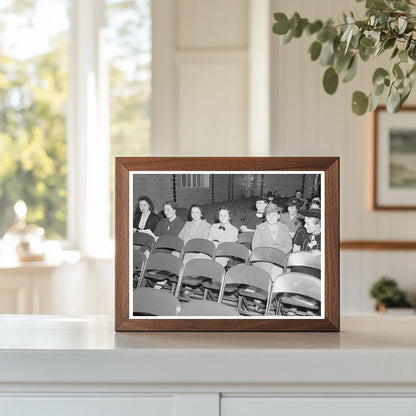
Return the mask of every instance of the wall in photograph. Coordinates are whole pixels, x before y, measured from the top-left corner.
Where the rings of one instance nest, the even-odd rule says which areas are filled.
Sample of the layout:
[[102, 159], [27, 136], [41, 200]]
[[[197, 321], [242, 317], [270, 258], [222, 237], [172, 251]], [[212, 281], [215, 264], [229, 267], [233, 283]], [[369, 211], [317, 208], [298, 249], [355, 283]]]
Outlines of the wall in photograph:
[[133, 199], [135, 204], [140, 195], [146, 195], [150, 197], [157, 211], [161, 211], [165, 202], [170, 199], [176, 201], [180, 208], [188, 208], [195, 203], [203, 205], [224, 202], [249, 198], [261, 194], [278, 191], [279, 195], [288, 197], [293, 196], [297, 189], [305, 189], [305, 197], [311, 198], [316, 176], [312, 174], [268, 175], [254, 174], [237, 175], [227, 174], [187, 174], [170, 174], [164, 175], [150, 174], [141, 176], [133, 182]]

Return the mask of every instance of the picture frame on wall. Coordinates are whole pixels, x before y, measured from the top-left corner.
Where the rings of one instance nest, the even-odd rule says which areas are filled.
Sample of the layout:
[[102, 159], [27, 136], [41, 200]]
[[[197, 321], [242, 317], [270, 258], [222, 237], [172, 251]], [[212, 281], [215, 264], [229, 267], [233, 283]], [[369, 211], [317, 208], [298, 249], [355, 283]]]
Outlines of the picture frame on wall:
[[339, 331], [339, 158], [335, 157], [191, 158], [154, 157], [150, 158], [124, 157], [116, 159], [115, 244], [115, 331]]
[[392, 114], [388, 113], [385, 107], [379, 107], [374, 111], [373, 126], [374, 135], [373, 144], [374, 165], [373, 180], [373, 210], [416, 210], [416, 107], [405, 107], [398, 113]]

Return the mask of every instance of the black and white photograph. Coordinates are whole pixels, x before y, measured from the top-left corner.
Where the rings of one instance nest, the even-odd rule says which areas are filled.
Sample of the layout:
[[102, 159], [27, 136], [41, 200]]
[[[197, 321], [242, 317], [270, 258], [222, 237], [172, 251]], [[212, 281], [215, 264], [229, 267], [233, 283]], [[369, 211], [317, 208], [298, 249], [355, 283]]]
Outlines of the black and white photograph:
[[216, 317], [231, 318], [277, 318], [318, 319], [324, 316], [325, 247], [324, 236], [324, 172], [201, 172], [143, 172], [134, 171], [129, 174], [130, 245], [129, 284], [129, 314], [131, 319], [156, 318], [205, 318]]

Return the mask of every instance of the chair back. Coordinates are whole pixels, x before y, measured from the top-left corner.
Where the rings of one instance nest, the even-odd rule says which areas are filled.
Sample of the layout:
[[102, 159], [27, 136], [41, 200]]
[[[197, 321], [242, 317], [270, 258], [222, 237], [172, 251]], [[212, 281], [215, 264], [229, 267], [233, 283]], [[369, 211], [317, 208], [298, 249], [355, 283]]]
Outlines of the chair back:
[[245, 265], [238, 265], [229, 269], [226, 274], [225, 279], [220, 291], [218, 302], [221, 303], [224, 295], [225, 287], [232, 284], [237, 285], [245, 285], [251, 288], [260, 290], [266, 293], [267, 298], [266, 311], [270, 310], [269, 309], [271, 297], [272, 281], [269, 273], [259, 268], [249, 265]]
[[133, 234], [133, 245], [136, 246], [144, 247], [145, 248], [151, 253], [155, 244], [155, 240], [152, 236], [148, 234], [143, 232], [138, 231]]
[[168, 235], [161, 235], [157, 240], [155, 244], [153, 249], [153, 253], [169, 251], [171, 252], [174, 251], [179, 252], [181, 255], [184, 245], [184, 243], [182, 239], [176, 236]]
[[288, 294], [305, 296], [321, 302], [321, 281], [316, 277], [301, 273], [286, 273], [277, 277], [277, 278], [273, 285], [272, 292], [272, 297], [276, 296], [280, 294]]
[[252, 265], [256, 262], [264, 262], [271, 263], [275, 265], [280, 266], [285, 272], [287, 263], [287, 255], [281, 250], [275, 247], [261, 246], [256, 248], [252, 251], [248, 260], [248, 264]]
[[247, 232], [242, 232], [238, 234], [238, 243], [242, 244], [248, 248], [249, 249], [251, 249], [251, 246], [254, 233], [253, 231], [245, 231]]
[[218, 245], [215, 252], [215, 258], [221, 257], [236, 258], [242, 260], [245, 264], [249, 257], [249, 249], [245, 246], [241, 244], [234, 242], [223, 242]]
[[180, 291], [184, 277], [189, 278], [193, 277], [198, 279], [202, 278], [206, 278], [220, 283], [220, 286], [223, 282], [225, 277], [225, 271], [223, 267], [218, 263], [213, 260], [207, 259], [191, 259], [184, 265], [183, 270], [179, 278], [176, 291], [176, 296], [179, 296]]
[[321, 255], [317, 256], [312, 253], [304, 251], [300, 251], [292, 253], [288, 256], [287, 267], [289, 268], [295, 266], [302, 266], [309, 267], [321, 270]]
[[146, 263], [146, 270], [163, 270], [179, 276], [182, 268], [182, 263], [181, 259], [177, 257], [167, 253], [154, 253], [149, 256]]
[[183, 303], [181, 307], [180, 316], [240, 316], [236, 309], [233, 308], [226, 305], [215, 302], [204, 300], [193, 300], [187, 303]]
[[140, 287], [133, 291], [133, 315], [137, 316], [140, 315], [169, 316], [175, 316], [179, 315], [180, 309], [180, 303], [175, 296], [167, 292], [150, 288], [142, 288]]
[[146, 257], [144, 253], [142, 251], [141, 252], [139, 247], [133, 246], [133, 269], [136, 271], [141, 271], [146, 261]]
[[183, 266], [182, 260], [177, 257], [167, 253], [155, 253], [151, 254], [147, 260], [146, 265], [142, 270], [140, 280], [138, 284], [139, 288], [141, 286], [146, 272], [153, 270], [161, 271], [165, 271], [171, 274], [173, 274], [179, 277], [181, 273]]
[[206, 239], [202, 238], [193, 238], [186, 243], [183, 249], [183, 253], [182, 256], [183, 258], [186, 253], [201, 253], [206, 255], [210, 257], [210, 258], [214, 258], [215, 251], [215, 247], [214, 243]]

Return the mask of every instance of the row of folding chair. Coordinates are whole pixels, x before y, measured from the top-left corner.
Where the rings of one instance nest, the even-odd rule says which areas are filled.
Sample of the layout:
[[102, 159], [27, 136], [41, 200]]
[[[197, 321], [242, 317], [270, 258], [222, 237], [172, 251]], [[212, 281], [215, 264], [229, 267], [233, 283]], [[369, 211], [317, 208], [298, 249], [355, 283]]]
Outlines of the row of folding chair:
[[[206, 239], [191, 239], [185, 246], [182, 239], [176, 236], [164, 235], [158, 238], [157, 241], [149, 234], [142, 232], [137, 232], [133, 234], [133, 245], [137, 247], [138, 246], [151, 253], [165, 251], [175, 251], [182, 254], [185, 251], [194, 249], [194, 252], [198, 248], [209, 255], [215, 250], [215, 246], [213, 244], [205, 243]], [[238, 242], [250, 249], [254, 232], [244, 232], [238, 234]], [[192, 247], [197, 245], [200, 247]]]
[[[208, 300], [226, 304], [236, 310], [239, 315], [249, 315], [253, 316], [269, 314], [274, 300], [274, 312], [279, 315], [319, 314], [320, 306], [320, 280], [314, 277], [299, 273], [288, 273], [280, 275], [272, 287], [272, 281], [268, 272], [250, 265], [241, 264], [231, 268], [226, 272], [224, 268], [214, 260], [202, 259], [192, 259], [184, 265], [180, 259], [165, 253], [157, 253], [151, 255], [142, 273], [138, 288], [132, 293], [141, 293], [142, 281], [150, 282], [154, 292], [166, 293], [182, 301]], [[168, 293], [161, 289], [169, 289]], [[159, 290], [154, 289], [160, 284]]]
[[259, 261], [272, 263], [281, 267], [285, 272], [288, 267], [289, 270], [311, 274], [320, 278], [320, 257], [316, 257], [312, 253], [302, 252], [292, 253], [288, 256], [276, 248], [268, 247], [258, 247], [250, 254], [248, 245], [251, 245], [252, 232], [239, 233], [240, 243], [222, 243], [216, 249], [214, 244], [208, 240], [199, 238], [189, 240], [186, 244], [179, 237], [167, 235], [161, 236], [156, 242], [152, 236], [145, 233], [138, 232], [133, 235], [133, 246], [146, 249], [149, 253], [166, 252], [177, 252], [183, 259], [187, 253], [202, 253], [210, 258], [219, 257], [227, 257], [238, 262], [251, 263]]
[[[147, 249], [149, 253], [166, 252], [177, 252], [182, 259], [188, 253], [201, 253], [211, 258], [226, 257], [233, 258], [238, 261], [250, 264], [259, 261], [273, 263], [281, 267], [285, 272], [287, 268], [294, 269], [291, 271], [300, 271], [320, 277], [316, 271], [320, 271], [320, 257], [317, 257], [310, 253], [304, 252], [291, 253], [288, 257], [283, 252], [276, 248], [268, 247], [258, 247], [250, 253], [246, 245], [229, 242], [223, 243], [216, 248], [212, 242], [206, 239], [199, 238], [191, 239], [185, 244], [179, 237], [167, 235], [162, 236], [156, 241], [148, 233], [134, 233], [133, 242], [134, 247], [139, 247]], [[300, 267], [309, 268], [310, 270], [295, 269], [295, 267]], [[242, 233], [239, 235], [246, 234], [253, 234], [251, 233]]]

